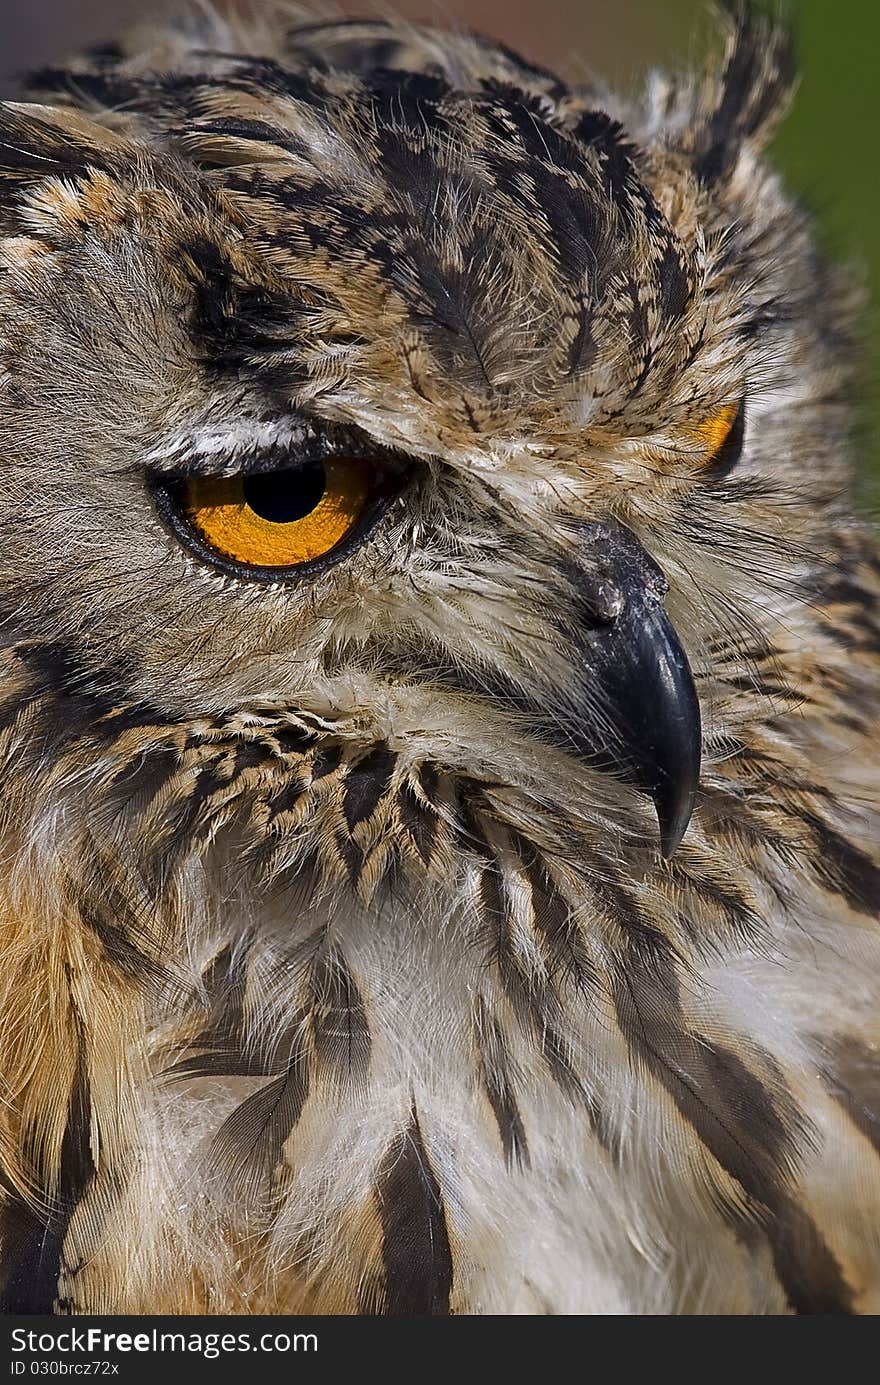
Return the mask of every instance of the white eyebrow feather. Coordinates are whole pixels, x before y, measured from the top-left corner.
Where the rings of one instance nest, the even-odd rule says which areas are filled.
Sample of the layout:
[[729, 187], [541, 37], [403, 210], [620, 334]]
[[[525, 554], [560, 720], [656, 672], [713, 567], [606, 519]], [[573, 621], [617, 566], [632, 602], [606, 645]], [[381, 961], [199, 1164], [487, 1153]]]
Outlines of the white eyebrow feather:
[[263, 421], [252, 419], [240, 419], [227, 424], [215, 425], [196, 424], [190, 429], [184, 429], [164, 439], [147, 454], [146, 461], [154, 464], [187, 461], [224, 454], [231, 459], [276, 447], [286, 447], [302, 442], [308, 430], [301, 422], [293, 423], [289, 420]]

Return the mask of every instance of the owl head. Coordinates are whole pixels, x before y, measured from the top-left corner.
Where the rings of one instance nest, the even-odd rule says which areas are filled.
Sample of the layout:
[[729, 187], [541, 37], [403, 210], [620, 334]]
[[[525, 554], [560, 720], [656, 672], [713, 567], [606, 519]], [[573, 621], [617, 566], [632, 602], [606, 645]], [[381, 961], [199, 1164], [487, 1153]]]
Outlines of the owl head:
[[571, 87], [488, 41], [385, 21], [314, 24], [261, 34], [259, 52], [224, 51], [223, 35], [172, 31], [153, 50], [113, 48], [34, 78], [29, 100], [0, 107], [0, 596], [7, 649], [7, 717], [20, 763], [39, 767], [49, 795], [130, 833], [136, 820], [154, 852], [235, 830], [242, 850], [284, 860], [306, 838], [356, 876], [378, 879], [390, 850], [445, 870], [453, 826], [467, 840], [468, 787], [539, 835], [560, 823], [598, 849], [670, 855], [685, 835], [703, 782], [739, 727], [767, 711], [746, 672], [782, 629], [796, 639], [844, 482], [849, 302], [760, 155], [790, 89], [789, 45], [762, 17], [731, 21], [724, 56], [701, 81], [653, 81], [631, 107], [588, 86]]

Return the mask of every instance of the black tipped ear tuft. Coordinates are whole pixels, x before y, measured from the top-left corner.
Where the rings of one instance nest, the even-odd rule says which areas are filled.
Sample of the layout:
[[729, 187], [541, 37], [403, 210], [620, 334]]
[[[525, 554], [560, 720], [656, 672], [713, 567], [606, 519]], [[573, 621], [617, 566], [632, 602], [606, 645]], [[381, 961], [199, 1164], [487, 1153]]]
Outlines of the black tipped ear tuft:
[[694, 161], [696, 174], [705, 183], [717, 182], [732, 172], [743, 146], [763, 147], [786, 112], [794, 89], [796, 72], [793, 41], [790, 29], [742, 0], [725, 0], [723, 7], [728, 34], [722, 69], [708, 79], [697, 114], [694, 144]]
[[76, 178], [89, 169], [110, 170], [120, 164], [120, 155], [127, 148], [117, 135], [74, 109], [29, 103], [0, 102], [0, 235], [19, 233], [18, 210], [23, 194], [42, 181], [54, 177]]
[[73, 109], [29, 103], [0, 102], [0, 180], [22, 185], [53, 176], [77, 175], [87, 167], [109, 169], [114, 153], [124, 146], [115, 134]]

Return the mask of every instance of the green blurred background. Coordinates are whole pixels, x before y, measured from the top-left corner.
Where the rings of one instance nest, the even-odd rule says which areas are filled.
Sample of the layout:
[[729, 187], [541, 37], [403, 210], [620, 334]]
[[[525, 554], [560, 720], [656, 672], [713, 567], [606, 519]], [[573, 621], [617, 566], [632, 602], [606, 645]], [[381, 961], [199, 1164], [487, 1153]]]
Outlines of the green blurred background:
[[[790, 187], [817, 213], [821, 236], [831, 252], [862, 265], [873, 301], [866, 317], [865, 426], [858, 448], [862, 495], [873, 510], [880, 504], [880, 270], [880, 172], [875, 151], [880, 130], [877, 89], [880, 76], [880, 0], [787, 0], [782, 9], [796, 27], [802, 79], [795, 107], [777, 139], [772, 155], [787, 174]], [[708, 0], [477, 0], [400, 0], [386, 5], [379, 0], [354, 0], [338, 9], [319, 0], [314, 7], [325, 13], [405, 14], [482, 30], [573, 78], [591, 68], [622, 87], [633, 86], [651, 64], [677, 68], [700, 61], [718, 35]], [[54, 60], [72, 49], [108, 36], [133, 18], [157, 17], [164, 5], [146, 0], [0, 0], [0, 81], [28, 66]], [[238, 0], [239, 5], [259, 10], [261, 0]]]

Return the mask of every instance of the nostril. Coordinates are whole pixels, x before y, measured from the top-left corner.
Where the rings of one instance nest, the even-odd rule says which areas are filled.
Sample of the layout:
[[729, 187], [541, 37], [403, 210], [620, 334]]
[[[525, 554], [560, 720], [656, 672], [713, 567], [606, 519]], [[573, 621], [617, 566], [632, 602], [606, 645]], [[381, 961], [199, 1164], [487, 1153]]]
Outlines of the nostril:
[[625, 600], [622, 590], [612, 580], [598, 576], [580, 582], [580, 591], [587, 610], [599, 623], [612, 624], [618, 619], [624, 610]]
[[585, 525], [582, 530], [583, 546], [582, 563], [578, 565], [575, 582], [583, 614], [589, 623], [611, 625], [619, 619], [627, 604], [627, 593], [636, 594], [640, 604], [662, 603], [668, 591], [668, 583], [662, 571], [630, 530], [615, 520]]

